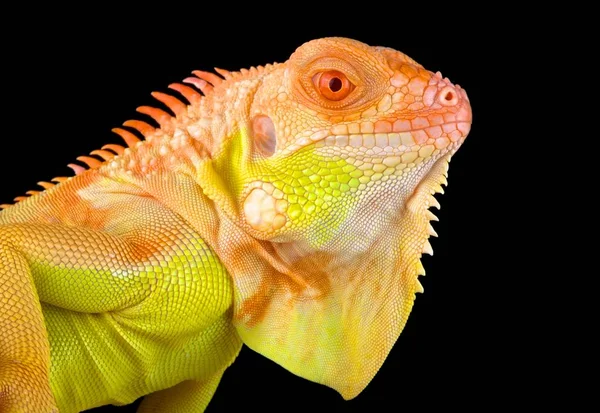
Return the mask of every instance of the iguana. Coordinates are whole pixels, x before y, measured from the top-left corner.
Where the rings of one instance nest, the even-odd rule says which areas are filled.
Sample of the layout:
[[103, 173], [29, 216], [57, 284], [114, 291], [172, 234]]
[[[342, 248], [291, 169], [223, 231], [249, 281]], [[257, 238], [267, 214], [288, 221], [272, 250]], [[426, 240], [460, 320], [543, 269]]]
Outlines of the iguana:
[[417, 277], [425, 273], [419, 257], [433, 252], [427, 238], [435, 233], [429, 222], [437, 218], [427, 209], [438, 204], [433, 196], [446, 182], [448, 163], [471, 129], [471, 110], [465, 90], [397, 51], [343, 38], [325, 38], [304, 43], [285, 62], [233, 72], [215, 69], [216, 73], [196, 71], [181, 83], [169, 85], [180, 97], [158, 92], [153, 94], [166, 108], [138, 107], [157, 124], [132, 119], [116, 130], [128, 147], [110, 144], [77, 159], [84, 165], [70, 164], [76, 175], [39, 183], [44, 191], [32, 191], [0, 212], [0, 408], [4, 412], [75, 412], [107, 404], [127, 404], [146, 394], [139, 411], [181, 412], [204, 411], [225, 369], [233, 362], [243, 343], [299, 376], [335, 388], [346, 400], [356, 397], [373, 378], [402, 331], [417, 292], [423, 291]]

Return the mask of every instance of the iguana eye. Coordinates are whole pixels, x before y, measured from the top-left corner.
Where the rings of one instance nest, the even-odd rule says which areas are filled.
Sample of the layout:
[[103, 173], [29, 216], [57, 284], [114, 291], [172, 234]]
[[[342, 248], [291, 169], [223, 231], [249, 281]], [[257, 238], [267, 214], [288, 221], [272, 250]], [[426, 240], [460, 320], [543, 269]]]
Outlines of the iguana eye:
[[313, 83], [319, 94], [328, 100], [337, 101], [344, 99], [354, 90], [355, 85], [351, 83], [347, 76], [341, 72], [336, 70], [328, 70], [330, 71], [320, 72], [313, 76]]

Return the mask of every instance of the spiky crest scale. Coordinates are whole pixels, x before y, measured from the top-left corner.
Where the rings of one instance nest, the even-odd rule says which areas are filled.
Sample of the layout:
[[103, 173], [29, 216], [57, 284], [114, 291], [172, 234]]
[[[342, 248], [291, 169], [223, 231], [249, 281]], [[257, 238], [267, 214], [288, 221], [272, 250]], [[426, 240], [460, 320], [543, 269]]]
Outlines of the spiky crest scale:
[[120, 156], [121, 155], [124, 153], [125, 149], [126, 148], [121, 145], [115, 144], [107, 144], [102, 147], [102, 149], [105, 149], [113, 151], [115, 154]]
[[168, 127], [171, 117], [171, 115], [161, 109], [153, 107], [147, 106], [143, 106], [136, 108], [136, 111], [140, 113], [145, 114], [149, 116], [158, 123], [161, 129]]
[[[186, 114], [188, 105], [178, 98], [162, 92], [151, 92], [152, 96], [171, 110], [176, 116], [171, 115], [162, 109], [149, 106], [142, 106], [135, 109], [140, 113], [147, 115], [157, 122], [161, 129], [169, 129], [172, 119], [180, 118]], [[88, 167], [73, 163], [66, 165], [73, 170], [76, 177], [89, 169], [97, 169], [115, 157], [123, 155], [126, 148], [117, 144], [106, 144], [100, 149], [92, 151], [89, 156], [80, 156], [75, 158]], [[225, 81], [238, 78], [243, 74], [239, 72], [230, 72], [226, 70], [214, 68], [219, 75], [209, 72], [196, 70], [191, 73], [197, 77], [187, 77], [183, 82], [193, 85], [206, 96], [213, 91], [215, 87], [222, 85]], [[204, 96], [194, 89], [181, 83], [173, 83], [167, 87], [181, 94], [190, 104], [196, 106]], [[156, 128], [146, 122], [138, 120], [128, 120], [122, 124], [137, 131], [146, 139], [156, 133]], [[121, 137], [129, 149], [134, 147], [142, 140], [133, 133], [125, 129], [116, 127], [111, 130]], [[50, 180], [57, 183], [45, 182], [37, 183], [46, 190], [70, 179], [69, 177], [57, 177]], [[26, 196], [19, 196], [13, 199], [16, 204], [44, 191], [31, 190], [26, 192]], [[0, 209], [5, 209], [15, 204], [0, 204]], [[249, 70], [244, 70], [244, 74], [257, 72], [255, 67]]]

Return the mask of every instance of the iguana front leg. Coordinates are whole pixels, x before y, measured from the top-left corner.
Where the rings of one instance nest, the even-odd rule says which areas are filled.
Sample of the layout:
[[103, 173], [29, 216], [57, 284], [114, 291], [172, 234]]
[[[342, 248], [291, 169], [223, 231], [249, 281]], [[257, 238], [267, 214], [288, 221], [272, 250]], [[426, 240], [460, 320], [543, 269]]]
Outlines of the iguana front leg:
[[139, 259], [132, 254], [131, 245], [125, 240], [96, 231], [53, 224], [15, 224], [0, 227], [0, 283], [2, 294], [0, 317], [0, 327], [3, 332], [0, 336], [0, 387], [2, 396], [0, 403], [4, 411], [46, 412], [55, 409], [48, 378], [50, 361], [48, 342], [39, 300], [64, 308], [77, 311], [96, 312], [114, 310], [129, 303], [143, 292], [143, 285], [125, 277], [113, 277], [114, 272], [128, 268]]
[[8, 244], [5, 233], [0, 232], [0, 332], [0, 403], [0, 410], [8, 412], [44, 412], [57, 411], [49, 383], [49, 364], [50, 360], [49, 345], [37, 292], [32, 280], [30, 267], [24, 255]]
[[[231, 282], [224, 268], [201, 238], [184, 220], [149, 197], [131, 201], [120, 210], [121, 215], [128, 216], [130, 211], [143, 210], [146, 216], [115, 227], [107, 222], [102, 231], [59, 224], [29, 223], [7, 224], [0, 226], [0, 285], [12, 288], [2, 299], [3, 305], [17, 312], [0, 312], [0, 326], [7, 331], [23, 331], [20, 336], [0, 336], [2, 366], [20, 366], [10, 374], [0, 376], [4, 394], [3, 407], [9, 411], [49, 411], [53, 405], [48, 386], [48, 345], [38, 299], [48, 308], [44, 313], [52, 347], [51, 387], [60, 411], [77, 411], [108, 403], [128, 403], [145, 394], [168, 388], [182, 381], [192, 379], [207, 380], [230, 364], [242, 345], [230, 322], [232, 294]], [[15, 292], [15, 278], [29, 289], [32, 293], [24, 298]], [[120, 360], [131, 361], [131, 368], [124, 362], [115, 376], [113, 363]], [[39, 337], [33, 340], [28, 330], [39, 331]], [[31, 398], [23, 400], [22, 393], [32, 394]], [[203, 396], [189, 394], [190, 401]], [[18, 296], [21, 302], [15, 304], [13, 296]], [[70, 334], [53, 334], [56, 330]], [[185, 352], [187, 357], [176, 358]]]

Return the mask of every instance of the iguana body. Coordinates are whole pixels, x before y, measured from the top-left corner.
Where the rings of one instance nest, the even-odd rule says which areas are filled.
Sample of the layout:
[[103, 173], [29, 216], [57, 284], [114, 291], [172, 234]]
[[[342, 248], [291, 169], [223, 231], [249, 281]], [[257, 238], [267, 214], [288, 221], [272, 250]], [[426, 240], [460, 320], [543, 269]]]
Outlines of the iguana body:
[[77, 176], [57, 179], [57, 185], [43, 183], [45, 190], [4, 209], [0, 216], [0, 406], [6, 411], [79, 411], [106, 404], [124, 404], [146, 394], [141, 411], [202, 411], [209, 402], [224, 370], [231, 364], [244, 343], [298, 375], [332, 387], [348, 399], [357, 396], [375, 375], [403, 328], [420, 285], [420, 254], [431, 251], [427, 238], [432, 235], [430, 206], [438, 204], [431, 194], [441, 191], [450, 158], [467, 136], [472, 116], [465, 91], [428, 71], [402, 53], [337, 37], [311, 41], [297, 49], [287, 62], [233, 73], [218, 71], [221, 76], [201, 71], [185, 81], [193, 86], [171, 85], [189, 101], [189, 106], [166, 94], [155, 94], [176, 116], [159, 109], [144, 107], [138, 110], [156, 119], [159, 129], [135, 120], [124, 125], [145, 135], [142, 142], [126, 129], [116, 129], [129, 146], [110, 145], [81, 159], [90, 169], [72, 164]]

